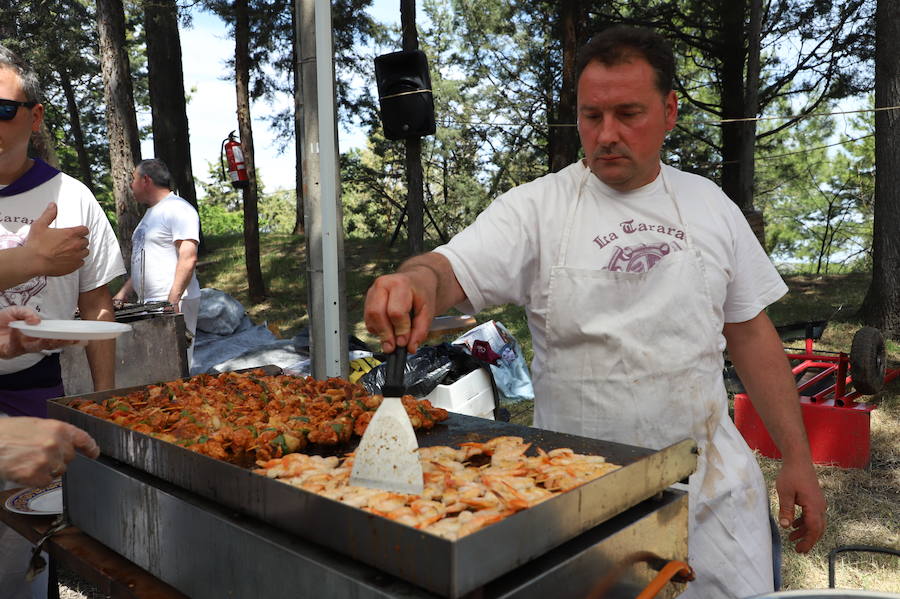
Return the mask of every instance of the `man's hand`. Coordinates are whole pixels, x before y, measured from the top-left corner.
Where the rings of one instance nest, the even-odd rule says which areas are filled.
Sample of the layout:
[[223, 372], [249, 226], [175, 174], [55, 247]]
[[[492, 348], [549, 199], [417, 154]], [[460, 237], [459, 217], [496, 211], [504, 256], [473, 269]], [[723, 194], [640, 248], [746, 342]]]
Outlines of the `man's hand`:
[[[739, 323], [726, 323], [723, 332], [727, 341], [729, 356], [734, 364], [753, 404], [782, 455], [782, 468], [776, 480], [776, 488], [779, 498], [779, 523], [782, 528], [794, 528], [788, 538], [796, 543], [795, 550], [801, 553], [808, 552], [822, 536], [825, 528], [825, 500], [814, 469], [802, 418], [796, 384], [780, 338], [765, 312], [760, 312], [755, 318]], [[796, 516], [796, 507], [800, 507], [800, 515]]]
[[[775, 481], [775, 485], [779, 500], [779, 524], [783, 529], [794, 528], [789, 535], [789, 541], [796, 542], [795, 549], [798, 553], [807, 553], [818, 541], [824, 533], [826, 521], [826, 502], [814, 469], [810, 463], [799, 463], [795, 465], [785, 461]], [[796, 507], [800, 507], [800, 515], [796, 516]]]
[[9, 359], [27, 353], [32, 353], [44, 350], [51, 350], [78, 343], [78, 341], [66, 340], [40, 339], [26, 336], [20, 331], [9, 326], [11, 322], [22, 320], [31, 325], [38, 325], [42, 321], [35, 311], [22, 306], [12, 306], [0, 310], [0, 358]]
[[[427, 337], [428, 331], [434, 312], [436, 281], [428, 271], [420, 272], [415, 271], [394, 273], [377, 278], [367, 292], [364, 313], [367, 330], [380, 339], [383, 352], [391, 352], [397, 347], [405, 346], [410, 353], [415, 353], [420, 343]], [[427, 280], [429, 276], [433, 279], [430, 286]], [[410, 312], [414, 312], [414, 319], [410, 319]]]
[[84, 260], [89, 254], [87, 237], [89, 230], [84, 226], [65, 228], [49, 228], [57, 215], [57, 205], [51, 202], [38, 219], [32, 223], [24, 246], [28, 251], [28, 263], [22, 266], [33, 275], [62, 276], [73, 272], [84, 264]]
[[131, 278], [129, 277], [117, 293], [112, 297], [113, 307], [115, 309], [121, 309], [133, 294], [133, 283]]
[[67, 423], [55, 420], [25, 417], [0, 417], [0, 477], [27, 486], [44, 486], [66, 471], [66, 464], [72, 460], [77, 452], [95, 459], [99, 454], [99, 448], [93, 439], [84, 431]]
[[[466, 295], [459, 283], [448, 259], [439, 253], [429, 252], [412, 258], [403, 263], [395, 274], [387, 275], [377, 278], [367, 293], [364, 311], [364, 316], [368, 332], [379, 337], [384, 352], [392, 352], [397, 346], [404, 347], [412, 354], [427, 337], [430, 325], [434, 316], [465, 300]], [[415, 314], [411, 322], [409, 313]]]

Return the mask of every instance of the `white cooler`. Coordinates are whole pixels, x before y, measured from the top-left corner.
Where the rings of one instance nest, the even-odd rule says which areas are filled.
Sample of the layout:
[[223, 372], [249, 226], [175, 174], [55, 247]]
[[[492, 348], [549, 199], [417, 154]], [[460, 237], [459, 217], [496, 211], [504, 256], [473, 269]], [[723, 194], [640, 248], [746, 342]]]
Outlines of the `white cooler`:
[[494, 420], [494, 396], [489, 373], [483, 368], [478, 368], [449, 385], [439, 385], [430, 393], [423, 398], [430, 401], [433, 406], [442, 408], [452, 412]]

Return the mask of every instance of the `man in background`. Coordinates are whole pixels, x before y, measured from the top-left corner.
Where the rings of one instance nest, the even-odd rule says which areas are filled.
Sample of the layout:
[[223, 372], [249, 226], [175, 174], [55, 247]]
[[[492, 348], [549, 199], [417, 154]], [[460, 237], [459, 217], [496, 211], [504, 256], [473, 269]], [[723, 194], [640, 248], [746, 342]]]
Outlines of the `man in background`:
[[[196, 210], [185, 200], [172, 191], [171, 174], [164, 162], [158, 159], [148, 159], [140, 162], [135, 168], [131, 185], [135, 200], [149, 207], [131, 237], [133, 243], [130, 278], [116, 295], [113, 301], [124, 301], [134, 294], [141, 303], [152, 301], [168, 301], [176, 311], [184, 314], [185, 326], [191, 339], [195, 335], [200, 303], [200, 289], [195, 272], [199, 242], [199, 217]], [[188, 344], [188, 364], [192, 363], [193, 343]]]

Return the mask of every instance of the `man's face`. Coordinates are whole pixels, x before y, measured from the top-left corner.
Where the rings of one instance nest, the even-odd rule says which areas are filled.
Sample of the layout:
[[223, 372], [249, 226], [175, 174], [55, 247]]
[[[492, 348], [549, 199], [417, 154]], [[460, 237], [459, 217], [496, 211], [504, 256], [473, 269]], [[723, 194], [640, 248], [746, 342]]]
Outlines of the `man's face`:
[[[8, 184], [23, 173], [26, 165], [28, 144], [32, 133], [39, 130], [43, 115], [43, 107], [40, 103], [30, 109], [20, 105], [15, 115], [12, 119], [4, 121], [0, 119], [0, 183]], [[16, 72], [8, 68], [0, 68], [0, 98], [18, 101], [27, 101], [21, 81]]]
[[140, 173], [136, 167], [133, 171], [133, 175], [131, 183], [131, 187], [135, 200], [140, 203], [145, 203], [148, 193], [147, 194], [148, 188], [147, 188], [149, 177], [143, 176]]
[[597, 61], [590, 62], [580, 76], [577, 89], [577, 109], [578, 129], [587, 165], [600, 180], [618, 191], [630, 191], [652, 182], [658, 174], [660, 149], [667, 132], [676, 125], [677, 105], [674, 91], [663, 97], [655, 84], [655, 72], [646, 60], [636, 57], [626, 62], [612, 66], [607, 66]]

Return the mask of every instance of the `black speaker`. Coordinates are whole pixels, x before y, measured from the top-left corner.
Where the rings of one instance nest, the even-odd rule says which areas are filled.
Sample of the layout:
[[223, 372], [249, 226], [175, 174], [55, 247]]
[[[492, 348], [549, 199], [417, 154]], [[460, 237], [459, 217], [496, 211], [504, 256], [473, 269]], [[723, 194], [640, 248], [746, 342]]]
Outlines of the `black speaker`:
[[386, 138], [393, 140], [414, 138], [434, 134], [436, 129], [431, 83], [426, 56], [421, 50], [407, 50], [379, 56], [374, 59], [376, 80], [378, 89], [381, 116]]

